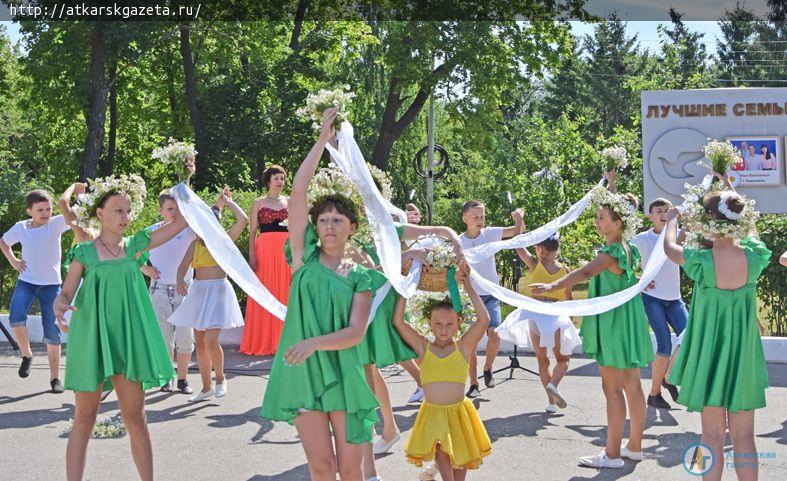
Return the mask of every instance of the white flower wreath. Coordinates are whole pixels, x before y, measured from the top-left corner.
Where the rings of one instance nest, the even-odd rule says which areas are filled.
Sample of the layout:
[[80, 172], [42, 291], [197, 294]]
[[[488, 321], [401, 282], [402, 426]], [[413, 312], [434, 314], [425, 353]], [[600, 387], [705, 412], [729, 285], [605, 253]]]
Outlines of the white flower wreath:
[[[430, 292], [418, 290], [407, 302], [407, 311], [409, 315], [409, 323], [420, 333], [425, 336], [432, 335], [428, 314], [433, 306], [438, 302], [448, 299], [447, 293]], [[456, 336], [461, 336], [477, 318], [471, 299], [464, 289], [460, 288], [460, 294], [462, 310], [460, 314], [460, 326]]]
[[[353, 183], [337, 164], [331, 162], [328, 166], [317, 171], [313, 177], [307, 192], [307, 198], [309, 205], [313, 205], [322, 198], [329, 195], [340, 195], [351, 200], [359, 210], [359, 218], [355, 238], [368, 243], [372, 240], [371, 228], [367, 219], [362, 210], [363, 202]], [[371, 164], [367, 164], [372, 176], [380, 185], [381, 195], [390, 202], [393, 194], [390, 177], [383, 171]]]
[[77, 197], [77, 203], [71, 208], [76, 218], [74, 223], [84, 229], [93, 229], [97, 228], [96, 209], [101, 200], [111, 193], [123, 193], [128, 194], [131, 200], [131, 217], [134, 218], [143, 208], [146, 195], [145, 181], [138, 175], [132, 174], [130, 175], [110, 176], [93, 180], [90, 184], [89, 191]]
[[642, 221], [628, 199], [622, 195], [613, 193], [604, 187], [600, 186], [596, 186], [593, 190], [592, 199], [593, 204], [597, 207], [605, 206], [610, 208], [622, 221], [624, 229], [622, 234], [623, 240], [630, 240], [638, 233], [642, 226]]
[[[709, 216], [704, 207], [703, 202], [706, 195], [714, 191], [714, 185], [705, 186], [701, 183], [693, 185], [684, 184], [686, 191], [681, 195], [684, 200], [682, 207], [682, 223], [687, 232], [686, 239], [686, 246], [693, 248], [703, 248], [703, 240], [711, 241], [717, 238], [727, 238], [742, 239], [748, 236], [753, 230], [760, 214], [754, 209], [755, 201], [744, 196], [730, 191], [724, 191], [721, 195], [719, 206], [719, 211], [726, 219], [717, 219]], [[745, 205], [741, 213], [732, 212], [726, 202], [732, 197], [737, 195], [742, 199]]]

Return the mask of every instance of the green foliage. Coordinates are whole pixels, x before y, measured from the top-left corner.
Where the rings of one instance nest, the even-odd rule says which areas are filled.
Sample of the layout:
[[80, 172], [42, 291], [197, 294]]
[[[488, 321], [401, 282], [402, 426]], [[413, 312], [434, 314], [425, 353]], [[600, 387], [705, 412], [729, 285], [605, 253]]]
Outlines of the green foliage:
[[757, 226], [760, 238], [773, 253], [771, 259], [770, 265], [765, 269], [758, 282], [758, 295], [767, 310], [767, 319], [760, 319], [768, 328], [771, 336], [787, 336], [787, 313], [784, 308], [787, 304], [787, 268], [779, 264], [779, 258], [787, 249], [787, 217], [783, 216], [769, 215], [761, 218]]

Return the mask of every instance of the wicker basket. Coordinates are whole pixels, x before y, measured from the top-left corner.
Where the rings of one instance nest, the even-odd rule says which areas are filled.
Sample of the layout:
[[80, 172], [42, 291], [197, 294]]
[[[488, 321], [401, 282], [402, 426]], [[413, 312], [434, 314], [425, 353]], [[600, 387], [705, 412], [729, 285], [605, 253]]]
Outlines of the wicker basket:
[[[447, 269], [438, 269], [424, 264], [421, 269], [421, 274], [418, 286], [418, 290], [433, 292], [448, 292], [447, 278], [446, 280]], [[403, 266], [403, 275], [407, 275], [407, 274], [413, 261], [408, 261], [408, 263]]]

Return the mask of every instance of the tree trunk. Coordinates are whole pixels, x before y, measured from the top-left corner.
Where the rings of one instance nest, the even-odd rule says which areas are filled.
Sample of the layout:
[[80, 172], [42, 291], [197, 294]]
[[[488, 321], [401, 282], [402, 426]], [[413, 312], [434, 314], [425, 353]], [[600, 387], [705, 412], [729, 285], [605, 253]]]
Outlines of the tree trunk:
[[175, 65], [167, 68], [167, 76], [168, 100], [171, 117], [171, 125], [172, 129], [171, 137], [177, 138], [178, 127], [180, 124], [180, 119], [177, 110], [177, 98], [175, 88], [175, 79], [173, 69]]
[[396, 121], [396, 114], [402, 104], [403, 99], [399, 98], [398, 89], [399, 79], [393, 76], [390, 82], [386, 105], [382, 118], [378, 139], [375, 144], [372, 156], [372, 164], [385, 171], [387, 170], [388, 162], [393, 144], [404, 132], [409, 125], [413, 122], [424, 106], [431, 92], [431, 88], [421, 87], [414, 100], [400, 118]]
[[117, 101], [117, 80], [115, 78], [117, 74], [117, 61], [113, 61], [108, 70], [110, 79], [115, 79], [112, 83], [109, 92], [109, 136], [106, 154], [103, 158], [101, 167], [102, 175], [106, 176], [114, 174], [116, 150], [117, 127], [118, 121], [117, 116], [118, 112]]
[[104, 129], [107, 101], [107, 92], [105, 80], [105, 51], [103, 25], [99, 22], [94, 22], [91, 34], [91, 94], [89, 115], [87, 121], [88, 127], [87, 137], [82, 162], [79, 173], [80, 181], [84, 181], [88, 179], [94, 179], [96, 176], [103, 146]]
[[210, 183], [210, 177], [209, 173], [211, 160], [202, 114], [197, 99], [197, 82], [195, 68], [190, 43], [190, 30], [189, 23], [185, 22], [180, 24], [180, 48], [182, 56], [184, 73], [184, 80], [187, 104], [190, 113], [190, 117], [195, 136], [196, 149], [198, 153], [197, 160], [197, 171], [194, 178], [194, 186], [201, 189]]
[[300, 0], [294, 21], [294, 25], [289, 45], [290, 47], [296, 55], [300, 53], [301, 48], [300, 41], [300, 35], [308, 3], [306, 0]]

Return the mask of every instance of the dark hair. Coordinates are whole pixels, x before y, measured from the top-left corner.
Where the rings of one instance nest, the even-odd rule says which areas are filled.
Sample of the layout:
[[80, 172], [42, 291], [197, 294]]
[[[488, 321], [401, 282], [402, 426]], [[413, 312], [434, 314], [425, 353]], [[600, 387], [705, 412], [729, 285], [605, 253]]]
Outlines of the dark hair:
[[320, 215], [325, 212], [333, 209], [340, 214], [345, 216], [353, 223], [357, 225], [358, 221], [358, 213], [357, 208], [351, 200], [341, 195], [335, 194], [331, 194], [318, 199], [311, 208], [309, 212], [312, 224], [316, 225]]
[[639, 206], [639, 198], [634, 194], [630, 192], [628, 192], [623, 195], [623, 196], [635, 210], [637, 210]]
[[47, 201], [51, 203], [52, 199], [49, 193], [44, 190], [37, 189], [30, 192], [26, 195], [26, 204], [27, 208], [32, 208], [36, 203]]
[[171, 201], [176, 202], [176, 201], [171, 191], [171, 189], [163, 189], [159, 194], [158, 199], [159, 207], [163, 206], [164, 202], [169, 201]]
[[760, 149], [765, 148], [767, 151], [767, 153], [765, 157], [766, 159], [770, 159], [771, 158], [771, 154], [770, 150], [767, 145], [763, 144], [761, 144], [760, 147]]
[[664, 198], [657, 198], [652, 201], [649, 206], [648, 211], [651, 214], [654, 208], [667, 206], [665, 207], [672, 207], [672, 205], [669, 200], [668, 200]]
[[426, 319], [430, 319], [432, 314], [436, 310], [443, 310], [441, 309], [449, 310], [453, 312], [453, 305], [450, 297], [446, 296], [445, 298], [431, 301], [427, 303], [424, 309], [423, 315]]
[[266, 168], [261, 175], [261, 183], [265, 188], [269, 188], [270, 181], [273, 176], [277, 174], [286, 174], [285, 170], [281, 165], [273, 164]]
[[[123, 191], [115, 190], [111, 190], [106, 193], [95, 205], [95, 209], [102, 208], [103, 209], [110, 198], [116, 196], [126, 196], [130, 198], [129, 194]], [[95, 215], [95, 210], [94, 210], [92, 214], [93, 218]]]
[[554, 237], [550, 237], [538, 243], [537, 245], [551, 252], [557, 251], [559, 249], [560, 243], [559, 239]]
[[[705, 212], [715, 219], [720, 220], [729, 220], [720, 212], [719, 208], [722, 192], [716, 191], [706, 195], [703, 200], [703, 205]], [[733, 212], [740, 213], [745, 209], [745, 203], [741, 197], [735, 194], [728, 198], [726, 202], [727, 208]]]
[[468, 211], [475, 208], [484, 208], [485, 206], [481, 201], [475, 200], [468, 200], [463, 204], [461, 212], [464, 214]]

